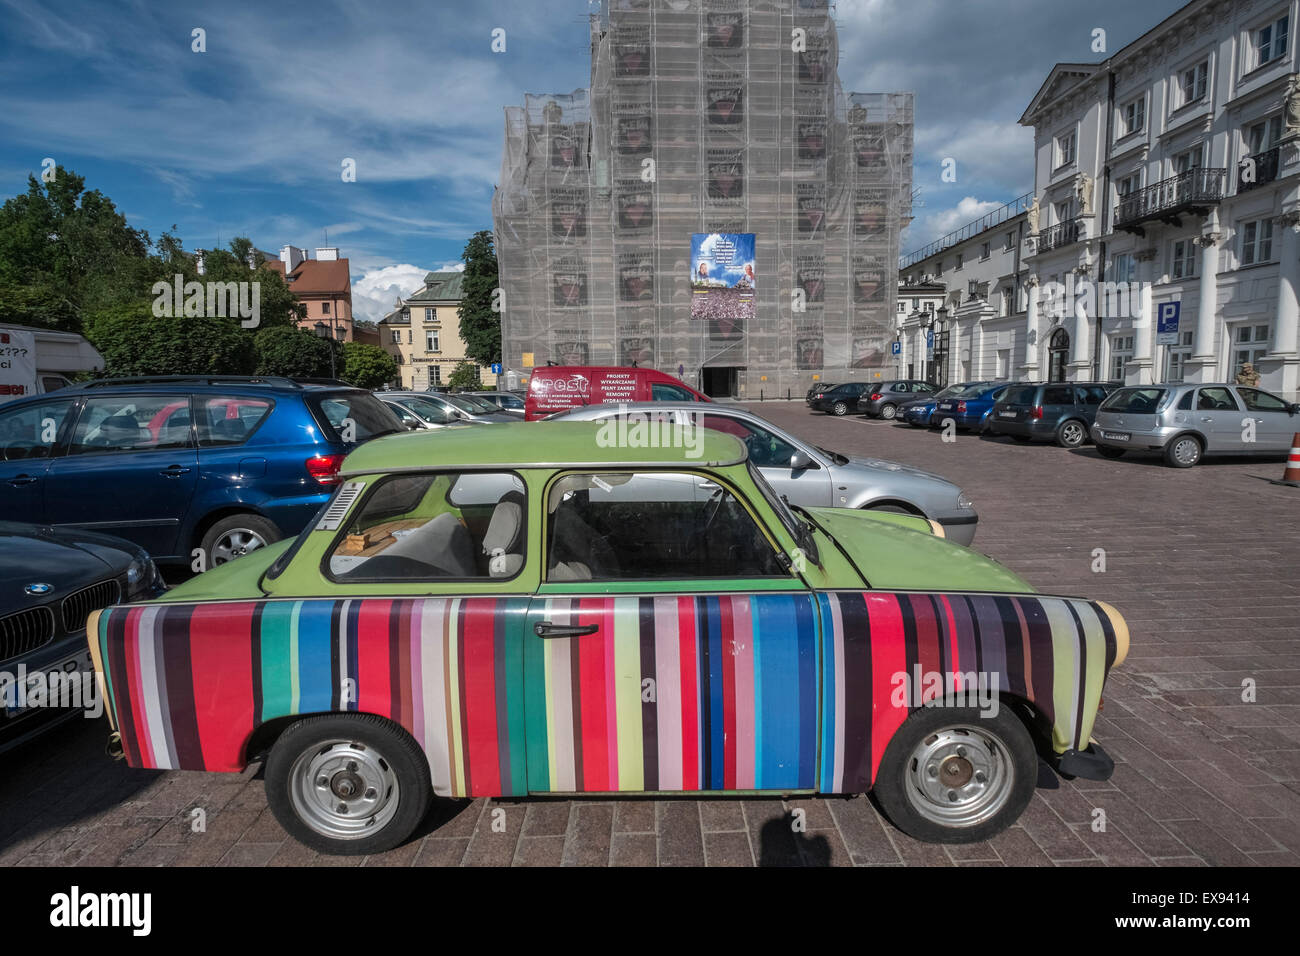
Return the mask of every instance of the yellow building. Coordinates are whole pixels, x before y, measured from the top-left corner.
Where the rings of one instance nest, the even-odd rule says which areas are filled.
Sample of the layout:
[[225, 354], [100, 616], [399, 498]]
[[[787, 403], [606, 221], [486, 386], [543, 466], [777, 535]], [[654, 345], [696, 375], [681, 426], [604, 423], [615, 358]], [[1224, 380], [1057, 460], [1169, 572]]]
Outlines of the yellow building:
[[[466, 360], [465, 345], [460, 336], [458, 308], [463, 297], [463, 272], [431, 272], [426, 275], [422, 288], [407, 298], [398, 300], [396, 308], [377, 323], [381, 345], [394, 359], [398, 366], [399, 380], [393, 384], [403, 389], [423, 391], [434, 385], [446, 385], [457, 365]], [[476, 365], [482, 384], [496, 386], [496, 376], [487, 368]]]

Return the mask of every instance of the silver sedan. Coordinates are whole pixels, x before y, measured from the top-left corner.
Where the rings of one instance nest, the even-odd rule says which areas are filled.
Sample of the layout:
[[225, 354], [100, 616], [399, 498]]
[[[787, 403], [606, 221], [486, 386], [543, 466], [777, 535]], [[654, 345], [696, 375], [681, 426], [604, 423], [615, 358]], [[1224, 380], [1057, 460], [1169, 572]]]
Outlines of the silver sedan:
[[920, 515], [941, 525], [948, 540], [968, 547], [974, 539], [978, 518], [970, 500], [958, 486], [937, 475], [891, 461], [872, 458], [853, 458], [800, 441], [759, 416], [736, 407], [715, 404], [704, 411], [698, 403], [647, 402], [618, 405], [588, 405], [551, 416], [551, 420], [596, 420], [624, 418], [623, 431], [611, 430], [613, 436], [623, 435], [631, 446], [642, 440], [663, 440], [666, 436], [647, 424], [638, 434], [639, 424], [667, 422], [681, 426], [681, 435], [702, 422], [705, 427], [735, 435], [746, 443], [750, 457], [773, 487], [793, 504], [809, 507], [835, 507], [878, 510]]
[[494, 423], [517, 422], [518, 417], [500, 410], [489, 411], [459, 396], [426, 392], [404, 391], [391, 391], [383, 393], [384, 400], [398, 403], [428, 423], [435, 425], [445, 425], [463, 422], [478, 423]]

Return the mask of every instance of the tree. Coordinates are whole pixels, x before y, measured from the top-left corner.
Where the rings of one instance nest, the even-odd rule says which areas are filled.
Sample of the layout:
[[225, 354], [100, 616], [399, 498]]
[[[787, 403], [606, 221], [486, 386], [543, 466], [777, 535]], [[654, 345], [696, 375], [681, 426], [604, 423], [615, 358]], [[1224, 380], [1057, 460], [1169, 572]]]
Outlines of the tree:
[[343, 343], [343, 356], [342, 379], [352, 385], [362, 388], [373, 389], [393, 380], [397, 377], [397, 365], [389, 354], [383, 348], [371, 344], [352, 341]]
[[481, 389], [481, 382], [479, 366], [469, 361], [460, 361], [449, 377], [447, 383], [451, 390], [474, 390]]
[[95, 315], [85, 334], [104, 356], [106, 374], [110, 376], [129, 376], [175, 374], [214, 375], [247, 375], [253, 373], [257, 359], [253, 337], [240, 327], [237, 319], [198, 317], [155, 317], [147, 303], [134, 303], [107, 309]]
[[278, 375], [296, 378], [327, 378], [331, 373], [331, 349], [338, 349], [335, 343], [293, 326], [271, 326], [257, 332], [253, 339], [258, 357], [255, 374], [264, 375]]
[[501, 337], [500, 314], [493, 307], [499, 285], [498, 266], [491, 232], [483, 230], [475, 233], [468, 242], [461, 257], [465, 265], [463, 280], [463, 296], [458, 312], [460, 318], [459, 327], [467, 358], [484, 366], [501, 362]]

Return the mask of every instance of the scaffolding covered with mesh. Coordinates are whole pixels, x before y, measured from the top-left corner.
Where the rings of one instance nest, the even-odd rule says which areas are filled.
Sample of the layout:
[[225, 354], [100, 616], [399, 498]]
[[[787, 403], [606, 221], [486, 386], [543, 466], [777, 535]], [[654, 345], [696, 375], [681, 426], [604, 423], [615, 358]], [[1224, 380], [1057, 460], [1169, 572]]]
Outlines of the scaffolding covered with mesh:
[[[694, 385], [750, 398], [800, 392], [814, 380], [867, 380], [886, 368], [894, 327], [900, 231], [911, 216], [912, 95], [843, 93], [837, 77], [838, 44], [832, 12], [823, 0], [608, 0], [590, 20], [591, 86], [568, 94], [526, 96], [524, 107], [507, 107], [502, 172], [492, 208], [503, 301], [503, 365], [522, 372], [547, 363], [658, 367]], [[692, 317], [692, 234], [754, 234], [752, 315]]]

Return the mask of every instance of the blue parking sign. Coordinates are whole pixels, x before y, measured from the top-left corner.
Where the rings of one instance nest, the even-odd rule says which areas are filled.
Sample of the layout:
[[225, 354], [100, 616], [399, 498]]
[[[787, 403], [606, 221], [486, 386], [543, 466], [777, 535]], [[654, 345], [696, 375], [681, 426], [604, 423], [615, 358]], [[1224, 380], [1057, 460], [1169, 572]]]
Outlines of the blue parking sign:
[[895, 340], [892, 344], [891, 351], [893, 355], [901, 355], [901, 343]]
[[1157, 310], [1157, 344], [1164, 345], [1175, 345], [1179, 343], [1180, 301], [1158, 303]]

